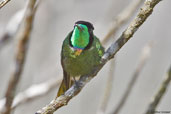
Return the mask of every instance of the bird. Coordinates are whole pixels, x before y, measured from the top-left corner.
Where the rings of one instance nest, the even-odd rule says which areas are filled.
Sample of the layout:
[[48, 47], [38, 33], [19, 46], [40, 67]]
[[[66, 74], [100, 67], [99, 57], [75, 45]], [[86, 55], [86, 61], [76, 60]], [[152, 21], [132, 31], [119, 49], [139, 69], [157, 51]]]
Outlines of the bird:
[[104, 52], [104, 48], [101, 43], [99, 39], [93, 34], [94, 27], [92, 26], [94, 25], [89, 22], [80, 20], [80, 21], [75, 22], [74, 27], [74, 28], [67, 36], [63, 42], [61, 53], [61, 63], [63, 70], [63, 79], [59, 88], [57, 95], [57, 97], [64, 94], [72, 85], [76, 80], [77, 79], [84, 75], [86, 75], [92, 71], [94, 67], [95, 67], [100, 64], [101, 57], [103, 56]]

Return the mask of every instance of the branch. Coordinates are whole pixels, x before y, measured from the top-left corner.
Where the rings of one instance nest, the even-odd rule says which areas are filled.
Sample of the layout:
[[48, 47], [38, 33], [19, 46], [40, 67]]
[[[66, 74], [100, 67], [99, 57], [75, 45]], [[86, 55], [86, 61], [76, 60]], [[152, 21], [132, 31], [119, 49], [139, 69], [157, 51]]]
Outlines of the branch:
[[149, 43], [143, 48], [142, 53], [140, 57], [140, 61], [136, 69], [135, 68], [135, 73], [134, 71], [133, 76], [130, 81], [125, 92], [124, 93], [119, 103], [116, 108], [117, 109], [113, 111], [112, 114], [118, 114], [124, 105], [130, 94], [132, 90], [134, 85], [135, 85], [136, 82], [138, 77], [139, 77], [139, 75], [143, 69], [149, 57], [152, 46], [152, 43], [151, 42]]
[[16, 12], [14, 16], [12, 16], [5, 29], [4, 32], [0, 37], [0, 51], [5, 45], [6, 44], [10, 41], [11, 41], [11, 40], [15, 35], [21, 23], [21, 22], [23, 19], [25, 13], [26, 7], [22, 8], [24, 9], [17, 11], [19, 12]]
[[110, 70], [106, 85], [104, 92], [104, 94], [102, 100], [100, 104], [100, 107], [98, 111], [97, 110], [97, 114], [105, 114], [105, 113], [107, 106], [107, 105], [109, 101], [110, 96], [112, 92], [112, 88], [114, 77], [115, 66], [116, 58], [112, 61], [111, 60], [110, 66]]
[[81, 90], [93, 77], [97, 75], [97, 74], [101, 69], [108, 61], [114, 57], [114, 56], [119, 50], [133, 35], [140, 26], [144, 23], [147, 18], [152, 13], [153, 9], [157, 3], [158, 3], [162, 0], [146, 0], [143, 7], [141, 9], [136, 17], [128, 27], [122, 34], [116, 42], [112, 43], [110, 47], [107, 50], [103, 56], [101, 60], [101, 64], [100, 64], [93, 69], [92, 70], [88, 75], [81, 76], [81, 77], [78, 82], [74, 83], [72, 87], [65, 92], [64, 95], [62, 95], [55, 99], [49, 104], [40, 110], [35, 113], [38, 114], [53, 114], [56, 110], [65, 105], [70, 101], [70, 99], [77, 95]]
[[15, 60], [15, 67], [14, 71], [11, 76], [9, 82], [7, 90], [5, 96], [6, 98], [5, 105], [2, 111], [2, 114], [10, 114], [11, 110], [11, 105], [12, 105], [16, 90], [17, 86], [18, 83], [21, 76], [21, 74], [24, 68], [24, 64], [26, 56], [28, 46], [29, 38], [32, 28], [32, 24], [34, 15], [35, 13], [34, 6], [36, 2], [35, 0], [30, 0], [25, 14], [25, 18], [23, 20], [22, 26], [20, 26], [19, 30], [16, 36], [16, 39], [19, 39], [19, 43], [17, 48], [17, 52]]
[[149, 105], [145, 114], [154, 114], [155, 112], [155, 110], [157, 106], [162, 98], [166, 91], [169, 86], [169, 84], [171, 80], [171, 65], [170, 67], [165, 78], [161, 84], [160, 88], [159, 89], [152, 99], [151, 103]]
[[109, 39], [115, 34], [117, 30], [131, 18], [135, 12], [138, 7], [142, 4], [144, 0], [132, 0], [132, 2], [118, 15], [112, 23], [112, 27], [109, 31], [105, 37], [102, 41], [102, 44], [106, 44]]
[[7, 4], [10, 0], [2, 0], [0, 3], [0, 9]]
[[24, 103], [28, 103], [28, 101], [32, 101], [36, 99], [37, 98], [38, 98], [47, 94], [56, 87], [59, 87], [57, 86], [61, 83], [61, 79], [51, 79], [51, 80], [38, 84], [33, 85], [26, 90], [18, 94], [15, 98], [13, 103], [12, 108], [13, 109], [20, 105]]
[[[17, 95], [16, 96], [14, 99], [11, 109], [12, 110], [21, 105], [25, 103], [29, 103], [27, 102], [32, 101], [43, 96], [47, 94], [55, 88], [59, 86], [58, 85], [61, 83], [61, 79], [53, 79], [55, 78], [51, 79], [45, 82], [38, 84], [33, 85], [29, 87], [29, 88], [22, 92], [21, 92]], [[4, 98], [0, 100], [0, 109], [1, 111], [3, 107], [5, 102], [5, 98]]]
[[[18, 29], [19, 29], [22, 19], [23, 21], [24, 15], [26, 11], [27, 6], [24, 7], [24, 8], [18, 11], [13, 15], [5, 28], [5, 29], [2, 35], [0, 35], [0, 52], [2, 48], [13, 39], [16, 34]], [[34, 13], [35, 12], [37, 8], [41, 1], [38, 1], [36, 5], [35, 3]]]
[[[113, 35], [114, 39], [116, 37], [114, 37], [117, 30], [125, 23], [126, 23], [135, 12], [135, 11], [143, 1], [144, 0], [132, 0], [132, 2], [117, 16], [113, 22], [113, 23], [112, 27], [104, 38], [103, 38], [102, 42], [103, 46]], [[112, 85], [113, 83], [115, 64], [116, 59], [112, 61], [110, 66], [110, 70], [106, 85], [104, 92], [104, 94], [102, 100], [100, 104], [99, 111], [98, 109], [97, 114], [104, 114], [106, 110], [108, 102], [109, 102], [109, 100], [111, 93]]]

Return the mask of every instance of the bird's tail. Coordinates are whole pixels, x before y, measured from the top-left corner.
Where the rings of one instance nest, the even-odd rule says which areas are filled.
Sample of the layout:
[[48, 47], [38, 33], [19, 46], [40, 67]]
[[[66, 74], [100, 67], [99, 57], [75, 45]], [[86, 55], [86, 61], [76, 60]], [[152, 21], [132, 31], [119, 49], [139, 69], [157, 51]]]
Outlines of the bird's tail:
[[70, 79], [72, 78], [68, 75], [67, 74], [64, 70], [63, 76], [64, 74], [63, 79], [58, 91], [57, 96], [58, 97], [63, 94], [72, 86], [73, 82], [74, 81]]

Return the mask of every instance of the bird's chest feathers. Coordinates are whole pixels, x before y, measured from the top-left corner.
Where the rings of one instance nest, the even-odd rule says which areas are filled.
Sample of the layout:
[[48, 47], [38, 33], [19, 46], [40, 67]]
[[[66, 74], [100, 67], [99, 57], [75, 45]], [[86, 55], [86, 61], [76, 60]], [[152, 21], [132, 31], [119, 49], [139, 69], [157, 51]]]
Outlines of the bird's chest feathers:
[[92, 50], [93, 52], [94, 47], [89, 48], [91, 49], [86, 50], [79, 48], [75, 47], [77, 48], [69, 47], [70, 49], [68, 50], [70, 50], [68, 54], [68, 56], [69, 56], [74, 59], [79, 59], [81, 57], [82, 58], [83, 56], [83, 59], [86, 55], [91, 54]]
[[85, 74], [90, 71], [95, 64], [97, 64], [96, 56], [95, 55], [97, 54], [93, 53], [94, 51], [94, 47], [92, 47], [88, 50], [84, 50], [79, 54], [78, 54], [80, 50], [70, 50], [70, 54], [67, 55], [67, 57], [65, 57], [64, 63], [67, 70], [71, 75], [76, 75], [74, 76], [78, 75]]
[[76, 58], [80, 56], [82, 54], [83, 50], [81, 49], [72, 49], [70, 55], [72, 58]]

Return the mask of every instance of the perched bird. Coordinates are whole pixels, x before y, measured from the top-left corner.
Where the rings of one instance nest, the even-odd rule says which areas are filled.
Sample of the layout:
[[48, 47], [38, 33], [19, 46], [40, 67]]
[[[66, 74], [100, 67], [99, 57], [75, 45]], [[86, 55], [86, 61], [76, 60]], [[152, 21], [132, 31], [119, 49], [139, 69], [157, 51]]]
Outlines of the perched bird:
[[64, 92], [68, 90], [71, 86], [77, 77], [79, 77], [83, 75], [85, 75], [91, 72], [93, 68], [99, 64], [100, 64], [100, 60], [102, 56], [104, 53], [104, 49], [99, 40], [93, 33], [94, 28], [92, 24], [88, 22], [84, 21], [77, 21], [74, 26], [74, 28], [68, 35], [63, 42], [63, 44], [61, 54], [61, 62], [63, 69], [63, 80], [58, 91], [57, 97], [65, 93]]

